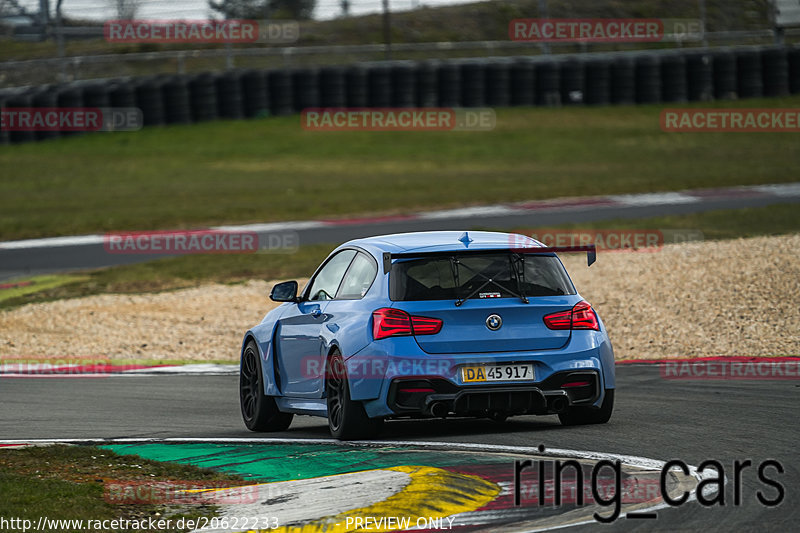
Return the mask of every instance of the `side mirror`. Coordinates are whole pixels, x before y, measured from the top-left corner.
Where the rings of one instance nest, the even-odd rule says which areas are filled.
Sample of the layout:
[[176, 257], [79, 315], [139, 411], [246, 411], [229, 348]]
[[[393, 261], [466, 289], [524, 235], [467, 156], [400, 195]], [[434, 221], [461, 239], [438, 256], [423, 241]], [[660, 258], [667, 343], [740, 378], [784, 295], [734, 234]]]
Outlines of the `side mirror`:
[[270, 299], [277, 302], [296, 302], [298, 298], [297, 297], [298, 285], [297, 281], [287, 281], [274, 285], [270, 294]]

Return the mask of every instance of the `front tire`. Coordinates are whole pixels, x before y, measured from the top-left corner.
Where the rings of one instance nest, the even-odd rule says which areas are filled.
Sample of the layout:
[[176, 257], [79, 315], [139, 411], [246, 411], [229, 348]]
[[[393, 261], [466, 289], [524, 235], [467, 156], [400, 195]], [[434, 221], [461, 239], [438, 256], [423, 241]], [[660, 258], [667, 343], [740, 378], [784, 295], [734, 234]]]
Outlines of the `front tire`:
[[600, 408], [582, 407], [572, 407], [566, 412], [558, 415], [561, 424], [566, 426], [573, 425], [601, 424], [609, 421], [613, 411], [614, 401], [614, 389], [605, 389], [605, 396]]
[[371, 438], [376, 436], [380, 433], [383, 423], [383, 418], [369, 418], [361, 402], [351, 400], [346, 367], [340, 353], [335, 350], [328, 359], [326, 367], [326, 387], [328, 418], [330, 432], [333, 437], [340, 440], [353, 440]]
[[240, 405], [243, 419], [246, 426], [249, 430], [257, 432], [270, 432], [287, 430], [291, 423], [294, 416], [290, 413], [279, 412], [274, 397], [264, 395], [263, 376], [261, 366], [261, 360], [255, 342], [251, 339], [245, 347], [242, 357], [240, 368]]

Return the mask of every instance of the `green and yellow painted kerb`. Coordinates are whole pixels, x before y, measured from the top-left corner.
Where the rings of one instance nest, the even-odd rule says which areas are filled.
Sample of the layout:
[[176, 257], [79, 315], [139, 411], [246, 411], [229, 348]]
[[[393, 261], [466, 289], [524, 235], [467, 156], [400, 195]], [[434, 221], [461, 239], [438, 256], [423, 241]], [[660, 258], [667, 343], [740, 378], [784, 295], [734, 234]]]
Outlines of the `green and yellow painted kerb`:
[[[145, 458], [189, 464], [238, 474], [254, 481], [269, 481], [255, 485], [262, 490], [263, 500], [249, 505], [245, 503], [228, 506], [223, 513], [245, 517], [255, 513], [276, 515], [280, 527], [271, 531], [299, 533], [325, 532], [340, 533], [357, 529], [353, 524], [356, 517], [373, 520], [368, 531], [385, 532], [397, 530], [394, 523], [379, 521], [381, 517], [409, 517], [416, 528], [417, 516], [442, 522], [445, 517], [478, 510], [494, 501], [501, 491], [499, 484], [480, 476], [456, 471], [468, 459], [464, 455], [438, 451], [418, 451], [397, 447], [347, 447], [332, 445], [275, 445], [199, 443], [183, 444], [147, 443], [108, 445], [104, 447], [119, 454], [135, 454]], [[510, 461], [498, 459], [497, 465], [508, 467]]]
[[[488, 448], [443, 445], [439, 447], [381, 444], [345, 444], [333, 442], [273, 441], [261, 442], [139, 442], [108, 444], [101, 446], [122, 455], [134, 454], [149, 459], [187, 464], [238, 474], [254, 483], [249, 488], [251, 497], [240, 502], [220, 504], [220, 518], [268, 516], [274, 518], [272, 531], [291, 533], [328, 533], [450, 530], [477, 531], [498, 527], [506, 531], [525, 531], [556, 528], [592, 521], [592, 513], [601, 510], [596, 504], [555, 506], [534, 504], [514, 505], [513, 484], [515, 459], [536, 458], [535, 454]], [[626, 463], [623, 470], [626, 481], [649, 485], [657, 484], [660, 471], [657, 461], [643, 460]], [[649, 509], [664, 503], [658, 495], [624, 503], [625, 511]], [[668, 484], [676, 490], [694, 490], [697, 483], [695, 477], [675, 474]], [[599, 459], [588, 453], [574, 458], [587, 470]], [[214, 489], [226, 501], [224, 492], [241, 489]], [[218, 529], [214, 531], [246, 531], [242, 529]], [[404, 524], [397, 518], [407, 518]]]
[[433, 467], [417, 466], [400, 466], [387, 469], [409, 475], [409, 483], [400, 491], [384, 500], [368, 506], [342, 512], [337, 515], [314, 520], [304, 524], [284, 526], [272, 531], [299, 533], [314, 533], [318, 532], [343, 533], [359, 529], [356, 520], [369, 518], [373, 521], [368, 531], [379, 532], [397, 531], [397, 527], [389, 527], [390, 522], [381, 522], [379, 518], [400, 517], [407, 517], [410, 524], [416, 525], [419, 516], [426, 520], [431, 519], [439, 523], [444, 523], [443, 519], [457, 514], [476, 510], [490, 503], [500, 492], [500, 486], [476, 476], [465, 475]]

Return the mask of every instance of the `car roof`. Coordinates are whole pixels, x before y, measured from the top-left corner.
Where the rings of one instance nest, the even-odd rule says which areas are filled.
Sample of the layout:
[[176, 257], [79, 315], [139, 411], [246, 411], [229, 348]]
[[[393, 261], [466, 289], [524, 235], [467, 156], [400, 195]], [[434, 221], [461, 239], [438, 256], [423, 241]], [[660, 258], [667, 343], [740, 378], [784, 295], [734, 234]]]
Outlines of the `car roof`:
[[380, 252], [403, 253], [473, 250], [478, 249], [506, 249], [514, 247], [532, 247], [543, 246], [539, 241], [522, 235], [497, 232], [473, 231], [431, 231], [427, 232], [415, 232], [384, 235], [352, 240], [341, 246], [356, 246], [373, 249]]

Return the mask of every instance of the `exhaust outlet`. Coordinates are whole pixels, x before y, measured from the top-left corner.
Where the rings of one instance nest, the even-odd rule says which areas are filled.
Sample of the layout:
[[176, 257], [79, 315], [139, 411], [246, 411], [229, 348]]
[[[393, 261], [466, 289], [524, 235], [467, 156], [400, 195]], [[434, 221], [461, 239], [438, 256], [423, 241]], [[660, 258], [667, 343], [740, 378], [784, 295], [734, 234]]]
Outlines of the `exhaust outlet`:
[[558, 414], [564, 413], [568, 408], [568, 402], [566, 398], [559, 396], [550, 401], [550, 409]]
[[430, 411], [431, 415], [438, 418], [442, 418], [446, 417], [449, 411], [446, 405], [442, 402], [434, 402], [430, 407]]

